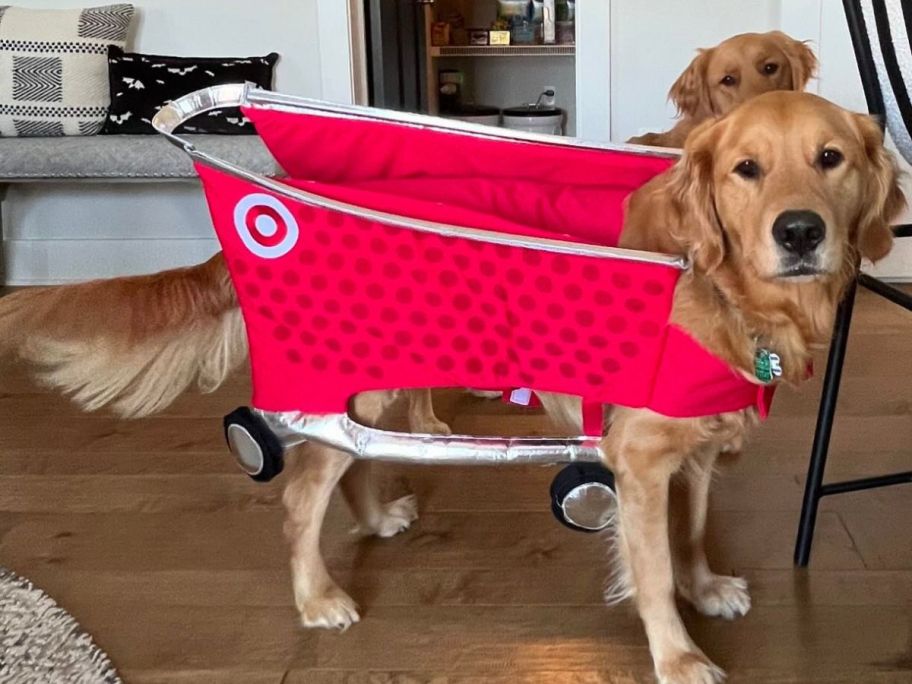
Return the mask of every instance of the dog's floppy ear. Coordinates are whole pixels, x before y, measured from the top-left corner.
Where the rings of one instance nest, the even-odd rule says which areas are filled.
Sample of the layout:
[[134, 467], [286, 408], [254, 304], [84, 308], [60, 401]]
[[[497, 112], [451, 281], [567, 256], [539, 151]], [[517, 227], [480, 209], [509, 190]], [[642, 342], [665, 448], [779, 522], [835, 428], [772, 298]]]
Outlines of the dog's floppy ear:
[[668, 96], [678, 109], [679, 114], [695, 117], [708, 117], [713, 114], [707, 81], [707, 67], [713, 49], [700, 49], [698, 54], [671, 87]]
[[667, 189], [672, 203], [680, 218], [679, 226], [675, 230], [675, 237], [686, 247], [689, 257], [697, 270], [706, 273], [711, 273], [721, 265], [725, 257], [725, 240], [715, 206], [713, 191], [713, 163], [715, 146], [725, 121], [709, 120], [700, 125], [689, 135], [685, 144], [683, 156], [674, 169]]
[[886, 256], [892, 248], [893, 238], [891, 223], [907, 204], [898, 181], [899, 174], [894, 157], [884, 146], [882, 129], [872, 117], [860, 114], [852, 114], [862, 140], [867, 161], [866, 167], [862, 170], [866, 180], [866, 189], [856, 234], [857, 247], [862, 256], [872, 261], [876, 261]]
[[789, 62], [791, 70], [792, 88], [802, 92], [810, 79], [815, 76], [818, 66], [818, 61], [815, 55], [806, 42], [799, 41], [780, 31], [773, 31], [772, 34], [779, 43]]

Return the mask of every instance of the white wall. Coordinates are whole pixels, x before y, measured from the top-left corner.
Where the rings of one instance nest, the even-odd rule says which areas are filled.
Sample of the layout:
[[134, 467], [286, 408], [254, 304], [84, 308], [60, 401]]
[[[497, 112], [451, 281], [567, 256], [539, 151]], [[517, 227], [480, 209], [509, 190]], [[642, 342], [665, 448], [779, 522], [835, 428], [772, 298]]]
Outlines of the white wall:
[[[101, 185], [64, 183], [60, 184], [31, 184], [10, 187], [3, 205], [2, 225], [5, 236], [6, 280], [11, 284], [55, 282], [153, 271], [202, 260], [218, 250], [199, 186], [190, 183]], [[342, 0], [139, 0], [128, 49], [144, 52], [188, 56], [240, 56], [264, 54], [273, 51], [281, 54], [276, 73], [276, 86], [285, 92], [350, 102], [353, 94], [347, 30], [349, 8]], [[17, 5], [32, 8], [58, 8], [86, 6], [86, 0], [18, 0]]]
[[620, 141], [645, 132], [665, 130], [673, 125], [674, 108], [666, 99], [670, 86], [696, 54], [696, 48], [711, 46], [736, 33], [770, 30], [777, 27], [779, 0], [752, 0], [748, 2], [728, 2], [717, 0], [690, 0], [683, 2], [672, 0], [611, 0], [611, 136]]

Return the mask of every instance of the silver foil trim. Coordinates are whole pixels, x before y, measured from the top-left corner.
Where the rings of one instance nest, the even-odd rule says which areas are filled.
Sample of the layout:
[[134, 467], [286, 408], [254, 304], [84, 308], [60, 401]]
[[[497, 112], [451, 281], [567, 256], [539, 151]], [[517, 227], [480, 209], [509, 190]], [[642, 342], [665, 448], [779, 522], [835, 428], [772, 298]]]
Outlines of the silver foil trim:
[[356, 458], [408, 464], [435, 465], [511, 465], [534, 464], [546, 465], [571, 462], [602, 462], [602, 455], [598, 438], [584, 436], [567, 438], [521, 437], [517, 438], [483, 437], [457, 435], [449, 436], [407, 433], [382, 430], [361, 425], [345, 414], [313, 415], [294, 412], [270, 412], [253, 409], [254, 413], [261, 417], [286, 448], [308, 441], [312, 441], [335, 448]]
[[[248, 106], [283, 111], [352, 119], [381, 121], [490, 139], [500, 139], [582, 149], [623, 152], [637, 155], [658, 156], [676, 160], [682, 155], [682, 150], [625, 143], [599, 142], [570, 137], [546, 135], [495, 127], [423, 114], [356, 105], [346, 105], [263, 90], [250, 83], [238, 83], [213, 86], [190, 93], [170, 102], [153, 117], [152, 127], [170, 138], [179, 138], [172, 133], [177, 127], [196, 116], [214, 108]], [[179, 146], [188, 144], [182, 141]]]
[[279, 195], [312, 206], [340, 212], [370, 221], [450, 237], [458, 237], [488, 243], [581, 256], [660, 264], [684, 270], [690, 268], [686, 257], [658, 253], [578, 243], [555, 239], [521, 236], [410, 218], [336, 201], [289, 186], [279, 181], [257, 174], [198, 150], [189, 142], [172, 133], [178, 126], [197, 115], [214, 108], [245, 105], [271, 107], [338, 117], [381, 120], [409, 124], [484, 137], [504, 138], [530, 142], [586, 148], [633, 151], [640, 154], [653, 154], [648, 148], [581, 142], [566, 142], [555, 136], [546, 136], [503, 130], [416, 114], [407, 114], [365, 107], [339, 105], [278, 94], [253, 88], [248, 84], [232, 84], [210, 87], [179, 98], [162, 108], [153, 119], [153, 127], [196, 160]]
[[570, 137], [546, 135], [489, 126], [458, 120], [422, 114], [355, 105], [340, 104], [278, 93], [257, 88], [251, 84], [246, 93], [246, 100], [241, 104], [291, 112], [305, 111], [309, 114], [321, 114], [338, 118], [365, 119], [408, 125], [419, 128], [466, 134], [489, 139], [504, 139], [563, 147], [608, 151], [618, 151], [639, 155], [656, 156], [678, 159], [683, 150], [625, 143], [599, 142]]

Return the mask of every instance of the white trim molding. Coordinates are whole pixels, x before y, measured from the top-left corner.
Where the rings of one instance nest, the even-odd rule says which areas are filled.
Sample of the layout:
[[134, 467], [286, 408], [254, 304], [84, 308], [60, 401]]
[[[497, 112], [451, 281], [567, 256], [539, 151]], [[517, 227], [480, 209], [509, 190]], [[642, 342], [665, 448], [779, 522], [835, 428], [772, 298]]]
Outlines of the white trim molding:
[[575, 59], [576, 81], [576, 135], [581, 138], [594, 141], [611, 141], [611, 39], [611, 3], [605, 0], [578, 0], [576, 8], [576, 55]]
[[363, 11], [355, 0], [316, 0], [317, 18], [317, 34], [319, 43], [320, 65], [321, 98], [328, 101], [344, 104], [356, 104], [362, 97], [366, 79], [363, 74], [365, 66], [363, 36]]

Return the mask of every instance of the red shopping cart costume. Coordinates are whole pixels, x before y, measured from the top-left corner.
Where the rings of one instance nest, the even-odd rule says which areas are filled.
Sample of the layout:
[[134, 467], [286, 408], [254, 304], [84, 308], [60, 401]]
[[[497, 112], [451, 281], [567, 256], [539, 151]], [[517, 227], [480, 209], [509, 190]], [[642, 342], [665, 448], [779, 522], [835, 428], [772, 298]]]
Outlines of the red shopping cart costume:
[[[484, 242], [459, 235], [442, 235], [378, 222], [356, 212], [314, 207], [197, 163], [247, 327], [256, 409], [316, 414], [344, 412], [352, 395], [375, 389], [463, 386], [487, 388], [523, 387], [579, 395], [587, 403], [646, 407], [671, 417], [693, 417], [756, 407], [766, 415], [773, 387], [753, 384], [668, 321], [679, 269], [674, 266]], [[364, 209], [503, 234], [551, 238], [584, 245], [616, 245], [622, 227], [624, 198], [674, 162], [666, 157], [496, 139], [387, 122], [338, 118], [265, 109], [249, 109], [244, 111], [288, 174], [285, 185]]]

